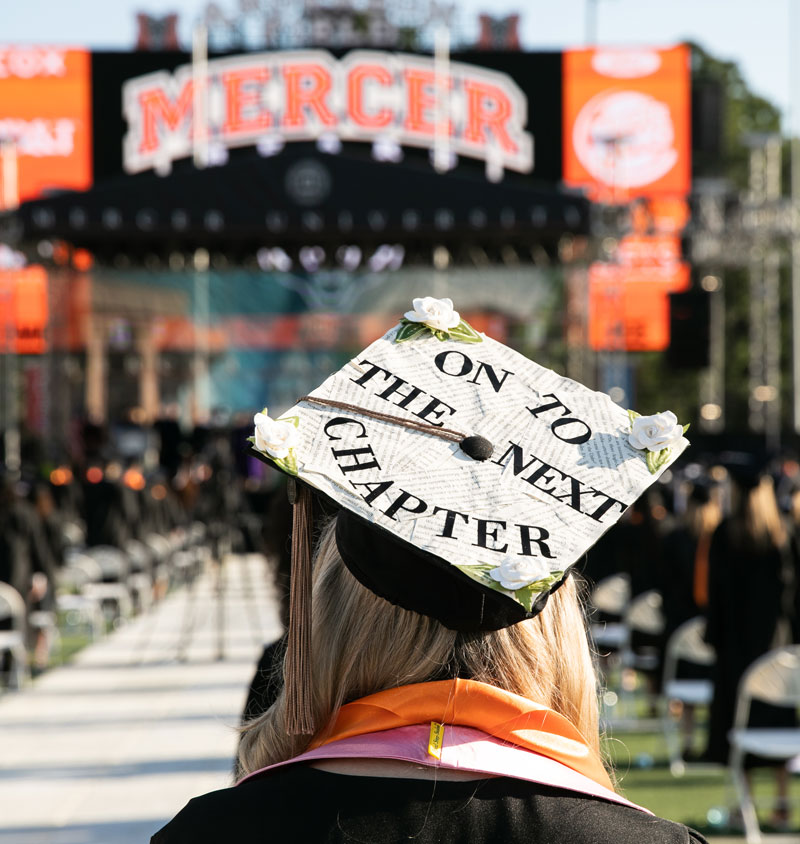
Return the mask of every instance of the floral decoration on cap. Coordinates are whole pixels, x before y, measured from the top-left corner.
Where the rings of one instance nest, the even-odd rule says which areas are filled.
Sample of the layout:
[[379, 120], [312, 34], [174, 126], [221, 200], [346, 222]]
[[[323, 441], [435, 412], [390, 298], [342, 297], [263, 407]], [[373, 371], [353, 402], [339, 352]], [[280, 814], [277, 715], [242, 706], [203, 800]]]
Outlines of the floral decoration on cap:
[[269, 456], [275, 464], [291, 475], [297, 475], [298, 471], [297, 462], [294, 450], [298, 443], [299, 416], [295, 416], [276, 419], [270, 418], [265, 407], [262, 412], [255, 414], [254, 419], [255, 430], [253, 437], [247, 438], [257, 450]]
[[395, 342], [399, 343], [430, 333], [441, 341], [452, 339], [468, 343], [482, 343], [482, 338], [454, 309], [452, 300], [448, 298], [438, 299], [429, 296], [413, 299], [412, 304], [413, 310], [406, 312], [401, 322], [401, 327], [395, 338]]
[[654, 474], [669, 461], [672, 452], [672, 448], [684, 442], [684, 435], [690, 424], [682, 425], [678, 423], [677, 417], [672, 411], [666, 411], [644, 417], [632, 410], [628, 410], [630, 424], [629, 443], [638, 450], [647, 450], [646, 461], [649, 471]]
[[504, 559], [498, 567], [490, 568], [488, 575], [495, 582], [492, 588], [502, 587], [506, 592], [511, 593], [527, 610], [531, 609], [535, 595], [547, 590], [564, 574], [560, 571], [551, 572], [550, 568], [543, 560], [536, 558], [514, 557]]
[[547, 591], [558, 581], [562, 579], [565, 571], [552, 569], [541, 559], [507, 557], [497, 567], [493, 564], [479, 563], [467, 566], [456, 566], [460, 571], [491, 589], [514, 599], [530, 612], [537, 595]]

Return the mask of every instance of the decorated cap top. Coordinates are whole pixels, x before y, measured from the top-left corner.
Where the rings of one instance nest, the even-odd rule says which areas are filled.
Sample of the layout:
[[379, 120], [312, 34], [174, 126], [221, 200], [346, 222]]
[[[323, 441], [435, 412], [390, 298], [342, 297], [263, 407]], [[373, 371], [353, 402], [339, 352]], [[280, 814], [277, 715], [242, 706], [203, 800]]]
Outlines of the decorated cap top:
[[647, 418], [621, 408], [608, 397], [541, 366], [471, 328], [446, 299], [416, 298], [402, 321], [277, 419], [257, 413], [254, 447], [258, 454], [339, 504], [337, 543], [347, 566], [364, 585], [393, 603], [437, 618], [446, 626], [460, 630], [490, 630], [510, 625], [537, 613], [568, 570], [686, 448], [685, 430], [668, 410]]

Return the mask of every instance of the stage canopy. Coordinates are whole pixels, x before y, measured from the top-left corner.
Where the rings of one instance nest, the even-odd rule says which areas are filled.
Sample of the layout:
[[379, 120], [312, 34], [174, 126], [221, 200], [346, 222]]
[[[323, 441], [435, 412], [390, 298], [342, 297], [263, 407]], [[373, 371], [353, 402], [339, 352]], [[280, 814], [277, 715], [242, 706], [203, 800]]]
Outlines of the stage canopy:
[[297, 144], [268, 159], [251, 149], [233, 151], [226, 165], [197, 169], [188, 161], [178, 162], [170, 174], [161, 178], [152, 171], [109, 179], [84, 192], [69, 192], [25, 203], [5, 221], [7, 239], [31, 250], [42, 240], [58, 239], [91, 251], [99, 260], [112, 262], [122, 254], [136, 262], [149, 255], [166, 260], [172, 252], [188, 253], [202, 247], [236, 261], [263, 249], [278, 246], [290, 255], [307, 246], [320, 246], [331, 257], [342, 244], [355, 245], [366, 251], [382, 243], [401, 244], [409, 257], [416, 252], [429, 263], [432, 248], [442, 244], [457, 257], [466, 249], [494, 251], [509, 245], [519, 247], [521, 260], [529, 260], [532, 245], [551, 253], [564, 233], [585, 234], [589, 228], [588, 203], [580, 196], [509, 178], [499, 183], [488, 182], [480, 168], [462, 168], [439, 175], [426, 160], [409, 158], [398, 164], [375, 162], [363, 145], [350, 145], [339, 155], [320, 154], [312, 144]]

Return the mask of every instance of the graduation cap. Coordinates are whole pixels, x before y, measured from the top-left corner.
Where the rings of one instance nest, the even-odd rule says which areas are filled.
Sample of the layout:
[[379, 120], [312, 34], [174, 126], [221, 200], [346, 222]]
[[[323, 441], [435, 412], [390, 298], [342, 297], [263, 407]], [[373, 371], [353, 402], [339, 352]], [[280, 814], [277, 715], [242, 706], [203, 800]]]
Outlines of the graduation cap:
[[739, 489], [746, 492], [758, 486], [762, 478], [769, 473], [769, 460], [766, 454], [759, 452], [728, 451], [720, 453], [720, 462]]
[[608, 397], [545, 368], [471, 328], [454, 309], [450, 299], [416, 298], [402, 321], [284, 413], [272, 417], [265, 411], [255, 416], [254, 452], [297, 480], [291, 602], [295, 619], [290, 623], [287, 674], [304, 661], [293, 650], [293, 642], [301, 651], [310, 645], [310, 625], [298, 619], [301, 612], [308, 617], [310, 529], [306, 516], [309, 486], [339, 505], [335, 538], [344, 563], [360, 583], [391, 603], [435, 618], [448, 628], [469, 633], [499, 629], [537, 615], [571, 567], [689, 444], [675, 416], [667, 411], [647, 418], [621, 408]]

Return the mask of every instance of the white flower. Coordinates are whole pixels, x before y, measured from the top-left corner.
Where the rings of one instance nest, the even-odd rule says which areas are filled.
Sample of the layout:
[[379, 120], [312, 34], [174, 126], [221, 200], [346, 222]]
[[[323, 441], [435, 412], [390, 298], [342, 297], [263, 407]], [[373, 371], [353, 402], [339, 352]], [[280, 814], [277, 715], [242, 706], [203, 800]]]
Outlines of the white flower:
[[412, 304], [414, 310], [405, 313], [405, 318], [412, 322], [423, 323], [432, 329], [447, 331], [459, 325], [461, 320], [458, 312], [453, 310], [453, 302], [450, 298], [438, 299], [432, 297], [414, 298]]
[[258, 450], [278, 459], [285, 459], [289, 454], [289, 450], [296, 445], [298, 438], [298, 430], [292, 423], [274, 420], [264, 413], [257, 413], [254, 418], [255, 430], [255, 446]]
[[683, 437], [683, 428], [678, 422], [676, 415], [670, 411], [666, 411], [649, 416], [640, 416], [633, 419], [629, 436], [629, 442], [634, 448], [656, 452], [677, 445]]
[[528, 557], [515, 557], [504, 559], [498, 567], [489, 572], [490, 576], [501, 584], [504, 589], [514, 591], [528, 586], [532, 583], [549, 576], [551, 572], [545, 563], [540, 559]]

